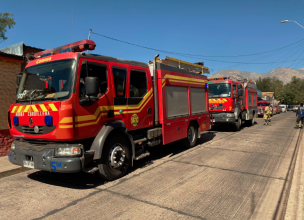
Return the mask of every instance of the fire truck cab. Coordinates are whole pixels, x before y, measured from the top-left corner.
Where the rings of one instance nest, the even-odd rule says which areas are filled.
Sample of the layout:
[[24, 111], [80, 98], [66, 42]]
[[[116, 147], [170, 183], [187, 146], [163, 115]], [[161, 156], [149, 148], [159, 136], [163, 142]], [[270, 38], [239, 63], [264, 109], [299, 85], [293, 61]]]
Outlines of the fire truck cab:
[[240, 130], [243, 121], [250, 126], [254, 125], [254, 119], [257, 113], [257, 88], [255, 84], [250, 80], [237, 76], [230, 76], [228, 77], [216, 78], [212, 78], [208, 79], [209, 87], [209, 109], [212, 114], [212, 120], [214, 124], [234, 124], [237, 131]]
[[35, 54], [27, 65], [21, 77], [17, 76], [18, 90], [16, 100], [7, 113], [9, 130], [12, 136], [18, 139], [13, 143], [8, 156], [10, 162], [22, 166], [42, 170], [67, 173], [83, 171], [90, 173], [98, 173], [101, 178], [108, 180], [113, 180], [125, 175], [129, 167], [133, 165], [133, 161], [150, 155], [149, 148], [162, 143], [163, 145], [181, 140], [186, 147], [193, 147], [203, 131], [210, 130], [210, 119], [208, 107], [208, 94], [207, 77], [201, 74], [208, 71], [207, 67], [178, 60], [173, 58], [159, 59], [155, 56], [148, 64], [140, 62], [99, 55], [95, 55], [83, 52], [87, 50], [92, 50], [97, 46], [92, 40], [84, 40], [56, 48], [44, 51]]

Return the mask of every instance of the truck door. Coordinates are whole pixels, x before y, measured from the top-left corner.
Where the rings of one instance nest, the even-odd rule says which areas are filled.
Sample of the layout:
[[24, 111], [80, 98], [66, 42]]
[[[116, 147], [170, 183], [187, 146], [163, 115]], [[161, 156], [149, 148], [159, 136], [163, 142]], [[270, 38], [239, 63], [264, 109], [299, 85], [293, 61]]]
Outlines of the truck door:
[[113, 101], [115, 113], [115, 120], [123, 120], [127, 128], [128, 117], [127, 96], [126, 91], [127, 93], [127, 69], [126, 67], [112, 66], [112, 72], [114, 89], [113, 93]]
[[237, 88], [236, 90], [237, 87], [234, 83], [233, 86], [233, 93], [232, 91], [233, 97], [233, 108], [235, 108], [237, 104]]
[[[75, 108], [73, 109], [74, 113], [75, 133], [75, 137], [80, 138], [86, 138], [91, 137], [96, 135], [104, 124], [106, 121], [113, 120], [114, 114], [113, 107], [111, 102], [112, 96], [112, 91], [108, 87], [109, 83], [108, 82], [109, 77], [108, 70], [108, 63], [105, 61], [86, 59], [80, 59], [80, 64], [79, 62], [75, 96], [76, 94], [75, 103]], [[96, 77], [98, 78], [99, 86], [99, 94], [95, 97], [86, 97], [85, 79], [87, 76]]]
[[151, 81], [148, 81], [149, 77], [148, 73], [144, 68], [136, 67], [131, 67], [128, 77], [129, 77], [128, 84], [127, 88], [128, 88], [127, 94], [128, 104], [128, 120], [126, 124], [128, 130], [133, 130], [148, 127], [153, 125], [153, 117], [152, 113], [153, 101], [153, 95]]

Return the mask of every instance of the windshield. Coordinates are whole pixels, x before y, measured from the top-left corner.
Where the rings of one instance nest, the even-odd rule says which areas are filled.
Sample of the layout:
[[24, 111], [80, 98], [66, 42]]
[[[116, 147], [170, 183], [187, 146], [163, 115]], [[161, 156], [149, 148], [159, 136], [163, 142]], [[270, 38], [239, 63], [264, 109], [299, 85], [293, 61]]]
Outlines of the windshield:
[[18, 91], [17, 96], [17, 101], [23, 102], [21, 101], [54, 100], [59, 100], [67, 99], [70, 97], [73, 78], [73, 73], [75, 62], [75, 60], [61, 60], [30, 67], [24, 71]]
[[224, 83], [220, 84], [208, 84], [209, 88], [209, 98], [213, 98], [226, 97], [230, 97], [231, 95], [231, 84], [229, 83]]
[[258, 103], [258, 106], [268, 106], [268, 103]]

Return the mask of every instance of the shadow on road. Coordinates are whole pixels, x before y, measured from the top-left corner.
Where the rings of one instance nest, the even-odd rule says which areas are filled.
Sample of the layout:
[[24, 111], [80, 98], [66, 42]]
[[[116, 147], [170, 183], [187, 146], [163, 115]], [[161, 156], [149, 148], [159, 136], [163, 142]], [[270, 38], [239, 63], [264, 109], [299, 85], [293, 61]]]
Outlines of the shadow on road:
[[[61, 187], [77, 189], [85, 189], [94, 188], [103, 185], [107, 183], [107, 181], [101, 179], [95, 174], [89, 174], [84, 172], [72, 173], [56, 173], [45, 171], [38, 171], [28, 175], [28, 178], [42, 183]], [[151, 155], [138, 161], [134, 161], [134, 166], [129, 169], [128, 175], [139, 169], [144, 168], [153, 164], [157, 160], [162, 159], [166, 157], [172, 157], [181, 153], [187, 150], [185, 147], [183, 147], [179, 141], [172, 143], [165, 146], [163, 145], [156, 146], [149, 149], [150, 154]], [[216, 132], [207, 132], [202, 134], [200, 139], [197, 140], [197, 145], [199, 145], [211, 141], [216, 136]]]

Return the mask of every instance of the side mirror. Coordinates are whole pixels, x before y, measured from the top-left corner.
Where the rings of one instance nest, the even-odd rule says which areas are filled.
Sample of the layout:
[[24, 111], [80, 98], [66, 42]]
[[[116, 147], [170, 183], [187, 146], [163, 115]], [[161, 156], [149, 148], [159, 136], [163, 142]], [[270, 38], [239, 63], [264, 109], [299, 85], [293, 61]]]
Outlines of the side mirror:
[[243, 96], [243, 91], [242, 90], [238, 90], [238, 96]]
[[86, 77], [85, 79], [86, 95], [89, 96], [97, 96], [99, 92], [98, 79], [97, 77]]
[[19, 85], [21, 81], [22, 75], [17, 75], [16, 78], [16, 83], [19, 87]]

